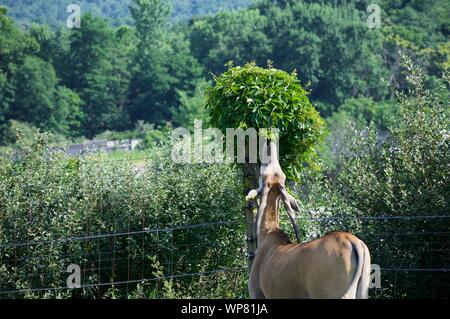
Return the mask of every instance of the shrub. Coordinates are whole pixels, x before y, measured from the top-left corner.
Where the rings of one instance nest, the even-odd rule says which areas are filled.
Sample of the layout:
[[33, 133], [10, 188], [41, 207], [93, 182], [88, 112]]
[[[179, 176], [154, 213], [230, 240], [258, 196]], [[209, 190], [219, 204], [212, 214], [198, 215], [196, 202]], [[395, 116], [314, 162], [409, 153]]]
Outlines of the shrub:
[[[7, 295], [2, 297], [103, 297], [127, 296], [137, 284], [99, 287], [94, 285], [103, 282], [115, 282], [153, 278], [153, 266], [148, 256], [156, 256], [165, 275], [171, 275], [240, 266], [245, 262], [241, 247], [245, 241], [242, 227], [238, 221], [242, 204], [240, 178], [234, 169], [224, 165], [177, 165], [171, 161], [169, 149], [163, 148], [155, 149], [153, 155], [145, 163], [138, 166], [128, 161], [111, 161], [104, 155], [81, 158], [70, 158], [64, 153], [47, 150], [47, 134], [38, 134], [32, 142], [20, 141], [14, 155], [0, 158], [0, 244], [0, 291], [39, 288], [55, 288], [51, 290], [29, 292]], [[92, 287], [71, 291], [57, 288], [66, 286], [66, 267], [73, 262], [83, 268], [82, 285], [92, 284]], [[142, 230], [214, 222], [218, 221], [231, 223], [199, 228], [142, 232]], [[188, 277], [177, 280], [181, 290], [187, 290], [191, 283], [198, 281], [198, 277]], [[96, 238], [97, 235], [122, 233], [141, 232], [140, 234]], [[21, 246], [3, 246], [16, 243], [42, 242], [53, 241], [45, 243]], [[83, 240], [61, 240], [66, 238], [94, 236]], [[155, 287], [156, 283], [151, 280], [147, 286]]]
[[308, 99], [308, 93], [301, 85], [295, 72], [291, 74], [270, 67], [266, 69], [258, 67], [253, 62], [242, 67], [238, 66], [230, 69], [221, 75], [214, 78], [215, 86], [206, 90], [206, 106], [210, 111], [212, 119], [212, 125], [223, 130], [227, 128], [278, 128], [280, 133], [280, 150], [281, 164], [289, 177], [297, 178], [302, 167], [305, 163], [314, 164], [314, 159], [316, 155], [316, 146], [324, 135], [324, 122]]
[[[424, 78], [420, 69], [413, 65], [410, 59], [403, 57], [410, 88], [408, 92], [395, 92], [398, 99], [399, 114], [396, 121], [388, 127], [388, 134], [380, 135], [374, 124], [361, 130], [355, 129], [347, 140], [345, 149], [340, 153], [342, 168], [332, 180], [321, 175], [303, 179], [310, 183], [303, 186], [301, 195], [306, 209], [318, 217], [345, 217], [338, 224], [332, 219], [307, 225], [310, 236], [333, 230], [345, 230], [354, 232], [366, 242], [372, 253], [372, 263], [380, 265], [382, 269], [382, 297], [413, 298], [448, 297], [448, 273], [440, 272], [414, 271], [414, 269], [450, 269], [450, 260], [448, 256], [450, 228], [446, 217], [450, 210], [450, 160], [448, 154], [450, 144], [449, 133], [449, 102], [448, 77], [431, 91], [424, 89]], [[413, 269], [410, 271], [383, 271], [387, 268], [402, 269]], [[404, 217], [396, 219], [384, 219], [383, 216]], [[368, 219], [357, 219], [365, 215]]]

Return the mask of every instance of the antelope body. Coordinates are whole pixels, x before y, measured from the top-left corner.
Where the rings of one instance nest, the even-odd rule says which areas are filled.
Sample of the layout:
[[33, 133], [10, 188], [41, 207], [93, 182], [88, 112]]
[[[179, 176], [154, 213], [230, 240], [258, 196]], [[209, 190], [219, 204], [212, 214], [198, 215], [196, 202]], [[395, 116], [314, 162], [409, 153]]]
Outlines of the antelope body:
[[294, 212], [299, 210], [295, 199], [286, 192], [285, 185], [285, 176], [280, 167], [275, 143], [270, 141], [270, 163], [262, 168], [262, 176], [259, 189], [250, 192], [246, 199], [261, 196], [256, 221], [258, 245], [249, 278], [249, 290], [251, 298], [259, 299], [270, 298], [290, 299], [295, 298], [346, 299], [367, 299], [370, 277], [370, 256], [367, 246], [360, 240], [352, 234], [344, 232], [334, 232], [308, 243], [298, 244], [293, 244], [279, 226], [279, 202], [283, 201], [298, 240], [298, 231]]

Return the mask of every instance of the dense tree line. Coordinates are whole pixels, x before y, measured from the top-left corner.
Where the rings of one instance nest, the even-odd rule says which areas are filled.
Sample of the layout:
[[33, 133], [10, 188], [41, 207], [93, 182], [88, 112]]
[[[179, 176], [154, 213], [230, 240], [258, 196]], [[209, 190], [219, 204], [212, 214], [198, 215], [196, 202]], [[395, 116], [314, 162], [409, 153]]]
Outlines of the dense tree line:
[[[90, 1], [92, 12], [83, 15], [81, 29], [53, 28], [45, 24], [31, 24], [23, 29], [9, 14], [21, 20], [32, 21], [31, 17], [18, 13], [18, 9], [27, 7], [21, 1], [4, 1], [12, 9], [10, 13], [3, 7], [0, 12], [0, 141], [4, 144], [10, 142], [8, 135], [9, 120], [14, 120], [57, 133], [68, 138], [91, 137], [107, 130], [123, 131], [133, 129], [139, 121], [164, 125], [169, 122], [179, 125], [187, 125], [195, 116], [205, 117], [202, 94], [211, 78], [210, 73], [217, 74], [226, 70], [229, 61], [240, 65], [254, 60], [264, 67], [270, 59], [275, 67], [289, 71], [296, 69], [303, 84], [309, 83], [310, 99], [331, 123], [339, 122], [343, 112], [363, 122], [375, 121], [380, 128], [395, 114], [387, 84], [405, 88], [405, 80], [399, 72], [399, 51], [406, 52], [425, 68], [431, 82], [450, 66], [448, 0], [420, 1], [380, 1], [382, 25], [381, 29], [370, 29], [367, 25], [367, 1], [320, 1], [263, 0], [239, 11], [221, 11], [214, 15], [202, 16], [174, 23], [170, 18], [184, 6], [189, 7], [187, 16], [213, 12], [226, 2], [214, 1], [201, 5], [196, 1], [175, 1], [172, 6], [161, 0], [134, 0], [119, 8], [111, 1]], [[67, 13], [56, 4], [46, 4], [38, 8], [50, 18], [56, 13], [67, 18]], [[248, 5], [249, 1], [228, 1], [227, 9]], [[180, 110], [189, 110], [189, 117], [181, 116]], [[108, 16], [110, 21], [98, 16]]]
[[[47, 24], [54, 28], [58, 28], [65, 24], [67, 17], [66, 8], [69, 4], [74, 3], [78, 4], [83, 12], [90, 12], [96, 15], [110, 20], [117, 26], [124, 23], [133, 24], [132, 16], [129, 7], [133, 0], [81, 0], [77, 1], [61, 0], [35, 0], [31, 1], [23, 0], [0, 0], [0, 4], [7, 7], [12, 17], [22, 25], [29, 26], [34, 22]], [[221, 10], [225, 10], [242, 8], [248, 6], [253, 0], [204, 0], [200, 1], [196, 0], [165, 0], [173, 8], [170, 17], [172, 21], [186, 20], [196, 16], [201, 16], [215, 13]]]

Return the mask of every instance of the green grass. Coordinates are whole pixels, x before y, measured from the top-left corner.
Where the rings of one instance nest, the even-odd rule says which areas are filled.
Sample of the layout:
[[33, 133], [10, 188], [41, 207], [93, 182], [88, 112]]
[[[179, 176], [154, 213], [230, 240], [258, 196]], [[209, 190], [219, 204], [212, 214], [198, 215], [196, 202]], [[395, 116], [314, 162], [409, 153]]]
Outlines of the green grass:
[[105, 158], [109, 160], [116, 161], [131, 161], [135, 164], [140, 164], [144, 163], [147, 158], [149, 158], [150, 154], [148, 150], [144, 150], [126, 151], [117, 150], [110, 153], [106, 153], [106, 154]]

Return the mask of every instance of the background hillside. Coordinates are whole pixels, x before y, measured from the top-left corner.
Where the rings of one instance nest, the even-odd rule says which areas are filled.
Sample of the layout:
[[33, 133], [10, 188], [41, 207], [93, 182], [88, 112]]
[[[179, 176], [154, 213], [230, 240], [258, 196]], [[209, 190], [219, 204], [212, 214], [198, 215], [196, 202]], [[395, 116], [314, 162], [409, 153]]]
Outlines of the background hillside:
[[[131, 15], [128, 7], [132, 0], [82, 0], [78, 1], [64, 0], [0, 0], [0, 5], [6, 6], [11, 15], [20, 25], [29, 26], [32, 22], [41, 23], [45, 23], [55, 28], [63, 26], [67, 17], [65, 9], [69, 4], [74, 3], [78, 4], [82, 9], [82, 13], [92, 12], [95, 15], [109, 19], [115, 25], [132, 22]], [[242, 8], [248, 6], [253, 0], [168, 0], [172, 6], [172, 19], [176, 21], [188, 19], [197, 16], [216, 13], [220, 10], [225, 10]]]
[[[208, 119], [203, 104], [203, 91], [211, 85], [212, 75], [225, 71], [229, 62], [240, 65], [253, 61], [264, 67], [270, 59], [274, 67], [291, 72], [296, 70], [301, 81], [311, 92], [309, 97], [329, 124], [334, 149], [345, 134], [344, 118], [351, 118], [363, 126], [372, 121], [383, 130], [397, 115], [389, 85], [401, 90], [407, 89], [405, 79], [401, 73], [399, 52], [407, 53], [429, 76], [428, 87], [450, 67], [450, 2], [445, 0], [417, 1], [394, 1], [380, 0], [381, 28], [369, 29], [367, 22], [369, 1], [260, 0], [250, 4], [250, 0], [218, 1], [173, 0], [171, 6], [163, 0], [93, 1], [80, 1], [82, 12], [82, 29], [68, 30], [63, 23], [67, 15], [64, 8], [70, 1], [0, 0], [6, 7], [0, 11], [0, 144], [14, 143], [14, 126], [35, 127], [55, 133], [62, 140], [82, 139], [108, 135], [160, 139], [174, 126], [190, 126], [194, 118]], [[241, 8], [246, 7], [240, 10], [219, 10]]]

